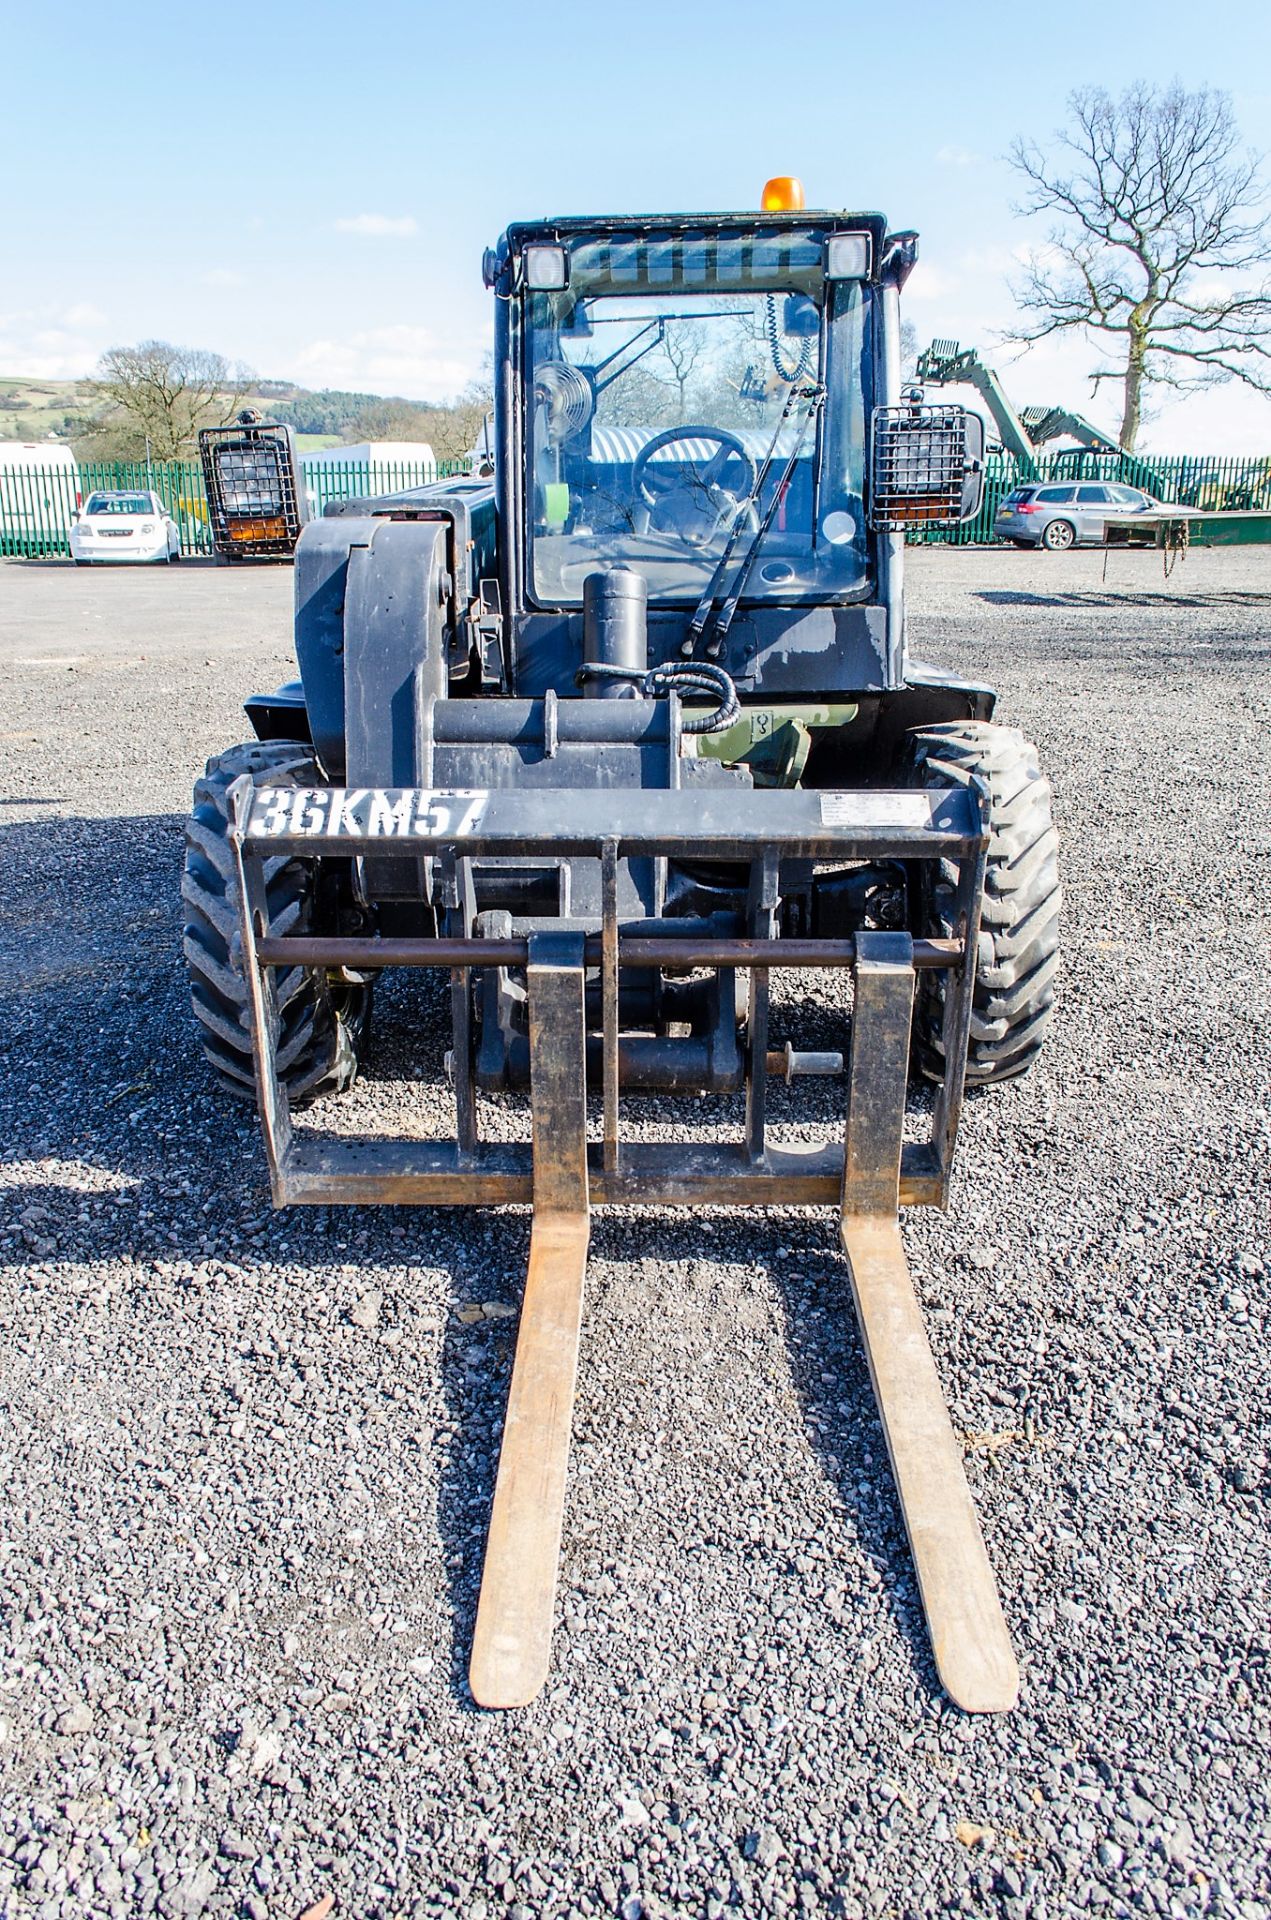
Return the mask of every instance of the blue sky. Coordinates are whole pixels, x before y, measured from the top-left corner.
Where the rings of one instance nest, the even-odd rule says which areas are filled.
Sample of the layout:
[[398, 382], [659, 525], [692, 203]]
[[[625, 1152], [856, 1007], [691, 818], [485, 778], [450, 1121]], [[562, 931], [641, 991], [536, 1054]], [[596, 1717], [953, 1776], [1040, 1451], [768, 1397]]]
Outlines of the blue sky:
[[[315, 0], [219, 0], [207, 8], [70, 4], [17, 10], [11, 0], [0, 36], [5, 77], [0, 123], [0, 374], [86, 374], [103, 348], [152, 336], [214, 348], [268, 376], [433, 398], [452, 392], [477, 367], [489, 341], [488, 299], [480, 285], [480, 252], [509, 220], [538, 214], [753, 206], [769, 173], [799, 173], [813, 205], [878, 209], [923, 233], [923, 257], [906, 304], [922, 341], [937, 333], [988, 346], [1013, 313], [1006, 275], [1041, 227], [1012, 217], [1013, 180], [1001, 157], [1016, 132], [1044, 135], [1060, 123], [1072, 87], [1174, 77], [1229, 89], [1246, 140], [1271, 149], [1271, 11], [1250, 7], [1241, 23], [1208, 33], [1196, 3], [992, 7], [751, 4], [542, 5], [381, 0], [361, 8]], [[1231, 388], [1173, 405], [1148, 427], [1149, 446], [1271, 451], [1271, 401]], [[1094, 356], [1074, 344], [992, 354], [1016, 402], [1063, 400], [1113, 424], [1112, 394], [1093, 401], [1084, 375]]]

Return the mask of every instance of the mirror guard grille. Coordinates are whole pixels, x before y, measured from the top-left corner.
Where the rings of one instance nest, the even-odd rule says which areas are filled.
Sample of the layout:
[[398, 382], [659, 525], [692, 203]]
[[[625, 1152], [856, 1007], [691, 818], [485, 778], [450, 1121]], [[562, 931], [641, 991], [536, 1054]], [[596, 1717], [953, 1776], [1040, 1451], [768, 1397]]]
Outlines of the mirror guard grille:
[[905, 404], [875, 408], [873, 418], [870, 523], [879, 532], [902, 532], [914, 526], [934, 527], [960, 525], [964, 481], [968, 466], [966, 413], [960, 406]]

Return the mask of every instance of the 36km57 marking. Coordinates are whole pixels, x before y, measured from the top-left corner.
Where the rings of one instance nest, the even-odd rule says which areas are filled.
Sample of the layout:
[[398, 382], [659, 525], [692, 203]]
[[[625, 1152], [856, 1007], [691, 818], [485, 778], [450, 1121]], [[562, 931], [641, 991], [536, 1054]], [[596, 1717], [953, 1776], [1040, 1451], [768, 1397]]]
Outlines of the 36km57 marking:
[[472, 833], [481, 817], [488, 795], [487, 790], [457, 790], [440, 793], [424, 790], [342, 789], [266, 789], [257, 793], [248, 832], [263, 835], [343, 836], [353, 838], [461, 838]]

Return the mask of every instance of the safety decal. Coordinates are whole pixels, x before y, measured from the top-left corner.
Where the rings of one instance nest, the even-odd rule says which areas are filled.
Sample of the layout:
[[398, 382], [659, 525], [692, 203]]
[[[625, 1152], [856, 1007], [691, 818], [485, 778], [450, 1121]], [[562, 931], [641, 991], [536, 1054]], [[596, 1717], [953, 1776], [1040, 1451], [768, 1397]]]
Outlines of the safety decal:
[[827, 826], [903, 828], [908, 827], [930, 827], [932, 820], [931, 797], [924, 792], [882, 791], [856, 791], [852, 792], [821, 792], [820, 803], [822, 823]]

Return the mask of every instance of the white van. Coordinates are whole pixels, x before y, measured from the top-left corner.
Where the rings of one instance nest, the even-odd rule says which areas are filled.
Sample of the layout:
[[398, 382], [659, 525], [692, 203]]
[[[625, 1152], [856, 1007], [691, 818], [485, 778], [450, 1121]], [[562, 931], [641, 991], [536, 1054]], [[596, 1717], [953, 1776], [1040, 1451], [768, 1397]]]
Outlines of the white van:
[[77, 464], [69, 446], [53, 442], [32, 443], [0, 440], [0, 536], [5, 537], [6, 551], [64, 551], [68, 532], [81, 502]]
[[300, 455], [311, 516], [319, 516], [328, 500], [379, 495], [406, 490], [436, 481], [437, 465], [432, 445], [421, 442], [376, 442], [334, 447]]

